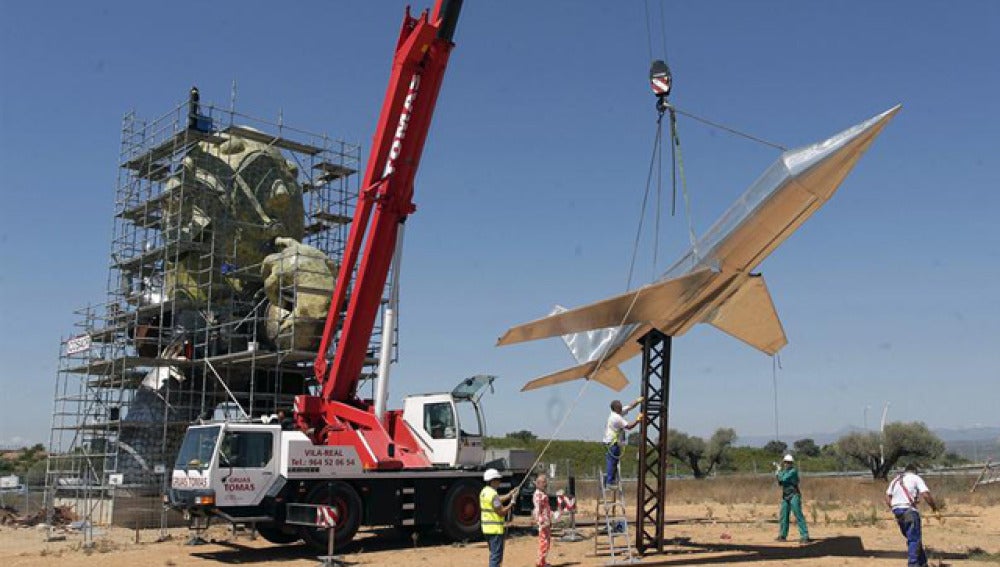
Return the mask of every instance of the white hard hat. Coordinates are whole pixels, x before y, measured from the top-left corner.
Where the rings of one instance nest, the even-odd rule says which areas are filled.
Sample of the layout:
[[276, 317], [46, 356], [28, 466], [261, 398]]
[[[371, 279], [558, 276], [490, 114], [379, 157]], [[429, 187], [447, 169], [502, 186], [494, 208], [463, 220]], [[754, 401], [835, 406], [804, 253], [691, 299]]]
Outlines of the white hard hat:
[[483, 476], [484, 482], [489, 482], [496, 479], [501, 479], [502, 477], [498, 470], [492, 468], [486, 470]]
[[783, 459], [784, 462], [794, 462], [794, 459], [792, 455], [790, 454], [786, 454]]

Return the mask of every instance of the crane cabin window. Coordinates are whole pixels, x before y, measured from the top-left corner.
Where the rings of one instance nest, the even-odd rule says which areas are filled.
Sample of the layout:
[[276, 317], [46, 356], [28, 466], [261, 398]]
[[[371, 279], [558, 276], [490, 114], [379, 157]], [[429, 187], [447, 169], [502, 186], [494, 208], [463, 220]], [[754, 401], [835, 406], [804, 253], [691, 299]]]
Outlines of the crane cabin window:
[[219, 463], [221, 467], [244, 468], [261, 468], [266, 466], [271, 462], [273, 445], [273, 435], [269, 432], [237, 431], [227, 431], [220, 446], [219, 453]]
[[451, 403], [447, 402], [441, 402], [439, 403], [431, 403], [424, 406], [424, 428], [429, 435], [434, 439], [454, 439], [456, 435], [455, 418]]

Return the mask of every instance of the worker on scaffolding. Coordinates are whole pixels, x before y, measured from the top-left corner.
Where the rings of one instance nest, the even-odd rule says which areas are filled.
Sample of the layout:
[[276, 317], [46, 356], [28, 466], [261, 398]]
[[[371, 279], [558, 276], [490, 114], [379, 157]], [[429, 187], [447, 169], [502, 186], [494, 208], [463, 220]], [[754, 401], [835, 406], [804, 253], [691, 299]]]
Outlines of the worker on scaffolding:
[[643, 416], [641, 412], [631, 424], [623, 417], [642, 403], [643, 398], [639, 397], [627, 406], [623, 407], [620, 400], [613, 400], [610, 405], [611, 410], [607, 422], [603, 440], [606, 450], [606, 463], [605, 482], [606, 486], [617, 484], [617, 473], [622, 451], [626, 441], [625, 432], [632, 429], [642, 421]]

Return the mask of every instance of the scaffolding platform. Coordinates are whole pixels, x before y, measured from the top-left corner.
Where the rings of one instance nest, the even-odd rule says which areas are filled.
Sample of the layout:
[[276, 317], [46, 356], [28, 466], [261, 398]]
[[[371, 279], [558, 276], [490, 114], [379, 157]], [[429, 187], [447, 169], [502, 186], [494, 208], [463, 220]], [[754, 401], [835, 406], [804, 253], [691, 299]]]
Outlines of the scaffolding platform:
[[222, 131], [228, 134], [255, 141], [271, 146], [311, 156], [315, 156], [324, 152], [324, 148], [302, 143], [278, 136], [276, 136], [250, 128], [235, 125], [231, 125]]
[[227, 138], [193, 129], [184, 129], [154, 147], [147, 150], [136, 157], [121, 164], [123, 168], [133, 170], [136, 174], [157, 180], [154, 176], [162, 175], [165, 168], [161, 161], [186, 150], [196, 143], [203, 142], [217, 144], [223, 142]]
[[107, 375], [112, 372], [143, 367], [157, 367], [186, 366], [192, 364], [191, 360], [172, 358], [153, 358], [133, 356], [126, 356], [113, 359], [96, 359], [79, 365], [67, 367], [62, 371], [72, 374]]
[[312, 217], [317, 220], [330, 222], [331, 224], [338, 225], [345, 225], [350, 223], [354, 219], [351, 217], [346, 215], [334, 213], [326, 211], [318, 211], [313, 213]]
[[189, 252], [203, 252], [209, 250], [210, 244], [203, 242], [180, 240], [165, 245], [151, 248], [138, 255], [124, 259], [120, 259], [115, 262], [114, 267], [122, 271], [133, 272], [143, 271], [148, 272], [155, 269], [153, 263], [167, 259], [172, 259], [177, 256]]
[[355, 174], [356, 170], [345, 166], [341, 164], [323, 161], [314, 165], [313, 169], [323, 172], [317, 178], [318, 184], [323, 184]]

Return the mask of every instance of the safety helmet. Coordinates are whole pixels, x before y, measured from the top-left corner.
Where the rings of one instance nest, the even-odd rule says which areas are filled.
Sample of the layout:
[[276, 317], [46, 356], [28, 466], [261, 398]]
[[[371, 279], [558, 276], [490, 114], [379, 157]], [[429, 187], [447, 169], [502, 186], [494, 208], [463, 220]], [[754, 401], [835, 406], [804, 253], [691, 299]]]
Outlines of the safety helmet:
[[786, 454], [783, 459], [784, 462], [794, 462], [794, 459], [792, 455], [790, 454]]
[[501, 479], [502, 477], [498, 470], [491, 468], [486, 470], [483, 476], [483, 479], [486, 483], [496, 479]]

